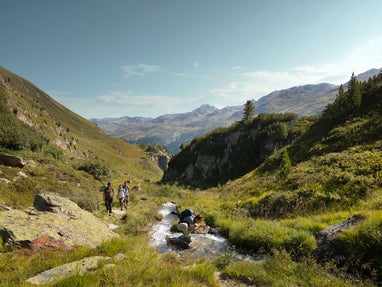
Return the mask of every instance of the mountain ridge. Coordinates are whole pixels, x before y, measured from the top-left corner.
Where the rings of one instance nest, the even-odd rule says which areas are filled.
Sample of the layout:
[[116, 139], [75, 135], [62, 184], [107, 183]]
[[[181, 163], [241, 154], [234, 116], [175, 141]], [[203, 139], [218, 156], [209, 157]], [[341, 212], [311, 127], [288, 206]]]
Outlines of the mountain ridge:
[[[101, 161], [105, 158], [111, 158], [116, 160], [110, 161], [110, 167], [117, 175], [118, 165], [117, 160], [124, 160], [128, 169], [132, 171], [136, 171], [136, 176], [139, 177], [147, 171], [141, 172], [140, 165], [150, 166], [151, 160], [139, 146], [131, 145], [120, 139], [111, 137], [105, 133], [95, 124], [70, 110], [56, 101], [43, 91], [27, 80], [13, 73], [0, 66], [0, 93], [2, 101], [0, 108], [4, 109], [2, 114], [3, 121], [7, 121], [17, 119], [36, 134], [42, 135], [47, 141], [49, 148], [44, 146], [45, 149], [54, 149], [59, 148], [55, 153], [64, 155], [71, 161]], [[1, 139], [5, 139], [10, 136], [6, 132], [14, 131], [22, 143], [23, 137], [17, 130], [16, 126], [6, 131], [4, 122], [3, 126], [0, 130]], [[154, 167], [152, 171], [159, 176], [161, 172]]]
[[[141, 190], [132, 189], [131, 206], [123, 217], [105, 216], [97, 201], [102, 196], [95, 188], [97, 181], [84, 171], [74, 169], [71, 158], [55, 159], [41, 151], [20, 150], [11, 152], [27, 158], [27, 164], [21, 169], [0, 165], [0, 180], [1, 208], [9, 206], [17, 210], [28, 206], [34, 192], [49, 190], [72, 197], [82, 195], [85, 203], [94, 202], [97, 215], [107, 223], [117, 223], [122, 227], [117, 230], [122, 239], [105, 242], [97, 249], [77, 249], [72, 252], [55, 250], [26, 252], [17, 248], [8, 251], [1, 238], [0, 248], [8, 267], [0, 271], [5, 285], [10, 286], [20, 285], [29, 277], [55, 266], [91, 255], [114, 256], [113, 267], [121, 276], [105, 277], [105, 270], [92, 268], [92, 273], [72, 276], [57, 284], [97, 286], [108, 282], [115, 287], [131, 281], [143, 286], [153, 285], [153, 274], [160, 274], [154, 281], [165, 286], [175, 284], [186, 286], [209, 286], [216, 281], [214, 270], [219, 270], [225, 279], [234, 278], [233, 285], [244, 283], [279, 285], [270, 275], [277, 277], [277, 282], [294, 282], [300, 286], [313, 281], [318, 286], [353, 286], [363, 284], [363, 279], [373, 281], [380, 286], [382, 281], [381, 253], [377, 250], [382, 250], [381, 221], [382, 192], [381, 188], [382, 138], [382, 74], [368, 82], [350, 89], [335, 100], [320, 117], [301, 117], [302, 124], [295, 125], [294, 114], [262, 114], [248, 121], [240, 121], [226, 129], [217, 129], [212, 133], [197, 138], [173, 158], [183, 170], [170, 181], [188, 180], [200, 187], [201, 174], [213, 179], [220, 173], [219, 183], [211, 182], [216, 187], [206, 190], [192, 189], [187, 185], [170, 185], [144, 180]], [[251, 254], [261, 254], [260, 262], [223, 260], [225, 262], [190, 260], [195, 268], [185, 270], [179, 260], [157, 255], [151, 246], [147, 249], [150, 226], [162, 218], [158, 210], [160, 202], [175, 202], [178, 208], [188, 206], [204, 215], [207, 224], [218, 228], [237, 250], [250, 250]], [[23, 90], [16, 91], [7, 88], [2, 77], [0, 81], [0, 117], [6, 115], [15, 120], [18, 112], [25, 116], [25, 125], [37, 123], [54, 135], [53, 139], [71, 136], [82, 125], [69, 125], [63, 117], [61, 122], [44, 110], [45, 104], [33, 101], [29, 107], [27, 100], [31, 95]], [[137, 158], [145, 154], [125, 154], [134, 148], [120, 139], [111, 138], [95, 127], [93, 136], [100, 132], [102, 136], [87, 140], [79, 135], [79, 143], [72, 144], [80, 151], [94, 140], [99, 144], [96, 154], [90, 154], [106, 161], [110, 166], [117, 167], [114, 161], [121, 163], [118, 180], [125, 179], [142, 167]], [[49, 211], [54, 206], [63, 211], [70, 221], [78, 218], [60, 204], [47, 199]], [[347, 232], [343, 225], [349, 222], [349, 214], [361, 220]], [[354, 110], [350, 104], [357, 93], [361, 91], [361, 104]], [[334, 227], [342, 232], [332, 240], [325, 239], [336, 234], [327, 230]], [[72, 234], [59, 226], [59, 235], [72, 238]], [[28, 208], [28, 220], [35, 219], [36, 214]], [[108, 155], [102, 154], [100, 148], [111, 149]], [[193, 245], [190, 250], [210, 251]], [[10, 106], [3, 105], [5, 99], [13, 101]], [[174, 164], [170, 164], [168, 176], [173, 172]], [[4, 79], [8, 86], [15, 79]], [[7, 122], [1, 121], [0, 132]], [[227, 162], [213, 158], [227, 159], [233, 155]], [[172, 276], [176, 270], [182, 276]], [[345, 281], [348, 273], [351, 281]], [[260, 160], [254, 169], [255, 160]], [[232, 170], [228, 164], [236, 165]], [[322, 243], [322, 235], [326, 242]]]
[[[179, 153], [181, 144], [187, 144], [196, 136], [200, 136], [216, 128], [228, 126], [242, 118], [242, 112], [243, 106], [228, 106], [220, 109], [206, 104], [204, 104], [190, 112], [175, 114], [162, 115], [156, 118], [144, 117], [130, 117], [128, 116], [116, 118], [90, 119], [106, 133], [114, 137], [120, 137], [131, 143], [153, 143], [165, 146], [171, 154]], [[321, 83], [296, 86], [290, 88], [273, 91], [257, 100], [253, 100], [256, 114], [263, 113], [294, 113], [301, 116], [317, 115], [330, 103], [335, 99], [339, 86], [328, 83]], [[378, 73], [382, 69], [371, 69], [357, 76], [361, 81], [365, 80]]]

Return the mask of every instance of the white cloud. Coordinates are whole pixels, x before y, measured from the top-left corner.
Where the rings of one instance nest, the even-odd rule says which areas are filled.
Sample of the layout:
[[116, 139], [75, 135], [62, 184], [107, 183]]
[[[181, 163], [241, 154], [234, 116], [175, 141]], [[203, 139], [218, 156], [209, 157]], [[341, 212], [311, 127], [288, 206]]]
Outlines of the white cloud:
[[99, 99], [103, 102], [107, 104], [123, 105], [134, 106], [138, 106], [147, 107], [154, 106], [158, 109], [169, 107], [180, 106], [184, 106], [185, 104], [197, 102], [197, 98], [188, 98], [186, 99], [178, 97], [174, 97], [159, 95], [136, 95], [130, 91], [127, 92], [113, 92], [100, 96]]
[[177, 73], [167, 72], [170, 74], [174, 76], [180, 77], [184, 77], [187, 75], [184, 73]]
[[194, 68], [199, 68], [200, 66], [200, 65], [196, 60], [193, 65]]
[[120, 104], [124, 105], [141, 106], [152, 105], [160, 103], [164, 104], [167, 102], [173, 102], [179, 99], [157, 95], [149, 95], [139, 96], [135, 95], [131, 92], [111, 92], [111, 93], [98, 97], [102, 101], [109, 104], [116, 104], [116, 105]]
[[371, 68], [382, 68], [382, 34], [381, 36], [371, 39], [359, 45], [352, 50], [343, 60], [340, 64], [343, 66], [343, 69], [350, 70], [351, 72], [355, 71], [355, 74], [361, 73]]
[[[382, 36], [361, 44], [350, 51], [350, 52], [337, 62], [324, 64], [315, 66], [300, 66], [284, 71], [269, 71], [265, 70], [246, 72], [242, 73], [240, 79], [231, 82], [223, 87], [210, 90], [211, 99], [221, 103], [224, 102], [232, 104], [241, 104], [250, 99], [257, 99], [273, 91], [308, 84], [316, 84], [326, 82], [337, 84], [344, 83], [349, 80], [352, 73], [358, 74], [366, 71], [372, 68], [382, 68]], [[240, 70], [236, 67], [235, 70]]]
[[232, 70], [235, 71], [239, 71], [243, 70], [243, 67], [241, 66], [236, 66], [232, 67]]
[[152, 73], [163, 72], [163, 71], [159, 66], [143, 64], [139, 64], [137, 65], [125, 65], [121, 67], [121, 68], [125, 75], [125, 77], [134, 77], [132, 76], [144, 77], [148, 74]]
[[63, 91], [51, 90], [52, 91], [48, 91], [48, 94], [54, 98], [61, 98], [69, 96], [71, 96], [71, 93], [67, 91]]
[[169, 74], [173, 76], [180, 77], [182, 77], [187, 76], [183, 73], [180, 73], [172, 72], [164, 70], [160, 67], [155, 65], [141, 64], [137, 64], [139, 65], [125, 65], [121, 67], [122, 70], [124, 74], [124, 77], [128, 78], [133, 77], [145, 77], [149, 74], [156, 73], [164, 73]]
[[94, 99], [84, 98], [77, 96], [73, 95], [71, 92], [63, 91], [59, 91], [53, 90], [48, 92], [49, 95], [56, 100], [62, 104], [68, 107], [74, 107], [77, 105], [87, 105], [94, 102]]

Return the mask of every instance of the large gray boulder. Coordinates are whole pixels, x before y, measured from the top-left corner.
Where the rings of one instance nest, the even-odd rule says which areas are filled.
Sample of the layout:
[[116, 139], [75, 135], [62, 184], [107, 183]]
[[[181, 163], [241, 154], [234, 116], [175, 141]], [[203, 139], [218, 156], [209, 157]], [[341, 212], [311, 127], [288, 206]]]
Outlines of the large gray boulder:
[[88, 272], [93, 271], [97, 269], [100, 262], [105, 261], [111, 261], [111, 258], [107, 257], [97, 256], [92, 257], [85, 258], [81, 260], [69, 263], [47, 270], [37, 275], [26, 280], [26, 284], [27, 283], [34, 285], [44, 285], [48, 284], [51, 285], [56, 282], [62, 279], [72, 276], [77, 275], [77, 274], [81, 276]]
[[9, 210], [0, 212], [0, 235], [5, 245], [12, 245], [30, 248], [34, 241], [41, 238], [49, 238], [51, 242], [57, 242], [69, 248], [78, 245], [84, 245], [92, 247], [97, 247], [103, 241], [119, 236], [119, 235], [110, 230], [106, 223], [102, 221], [89, 212], [80, 208], [77, 204], [69, 200], [54, 193], [47, 192], [37, 195], [35, 198], [34, 206], [25, 210]]
[[13, 167], [17, 167], [22, 168], [25, 166], [26, 162], [23, 158], [20, 157], [7, 154], [0, 153], [0, 164], [7, 166]]

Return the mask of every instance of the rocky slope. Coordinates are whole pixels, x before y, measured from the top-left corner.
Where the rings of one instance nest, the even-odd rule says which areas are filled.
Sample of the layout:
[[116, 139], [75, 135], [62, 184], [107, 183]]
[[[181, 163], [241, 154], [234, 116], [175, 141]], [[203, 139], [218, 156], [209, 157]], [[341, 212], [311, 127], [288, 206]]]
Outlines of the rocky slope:
[[239, 177], [260, 165], [275, 149], [279, 149], [292, 141], [299, 133], [297, 117], [295, 114], [285, 114], [275, 115], [262, 114], [255, 118], [254, 122], [243, 122], [225, 129], [215, 131], [215, 132], [200, 138], [195, 139], [179, 153], [173, 157], [169, 163], [169, 168], [165, 173], [163, 179], [166, 182], [179, 182], [191, 185], [208, 185], [206, 186], [221, 184], [231, 179]]
[[100, 119], [92, 119], [92, 121], [108, 134], [114, 137], [120, 137], [131, 143], [153, 143], [165, 146], [170, 153], [174, 154], [178, 152], [181, 144], [190, 142], [196, 136], [206, 133], [214, 128], [227, 126], [241, 117], [241, 107], [228, 107], [221, 109], [207, 105], [202, 106], [190, 112], [182, 114], [171, 114], [165, 115], [155, 118], [133, 117], [128, 117]]

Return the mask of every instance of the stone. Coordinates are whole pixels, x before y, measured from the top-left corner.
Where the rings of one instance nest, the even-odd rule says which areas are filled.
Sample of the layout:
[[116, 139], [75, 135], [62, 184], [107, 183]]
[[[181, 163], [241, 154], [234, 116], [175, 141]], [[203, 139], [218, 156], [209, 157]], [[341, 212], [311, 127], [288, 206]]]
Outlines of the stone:
[[11, 183], [11, 181], [5, 178], [0, 178], [0, 184], [4, 184], [2, 183], [7, 184]]
[[15, 180], [19, 180], [28, 178], [28, 176], [23, 172], [19, 171], [18, 173], [17, 171], [17, 177], [13, 179]]
[[341, 257], [341, 256], [333, 243], [333, 241], [337, 235], [349, 229], [354, 227], [365, 219], [363, 215], [353, 215], [348, 219], [344, 221], [334, 224], [316, 233], [315, 235], [317, 242], [317, 247], [314, 252], [314, 256], [316, 257], [318, 261], [323, 262], [333, 259], [337, 259]]
[[0, 234], [4, 245], [24, 247], [30, 249], [36, 239], [50, 237], [49, 246], [51, 249], [55, 246], [59, 248], [65, 245], [68, 249], [78, 245], [88, 246], [94, 248], [100, 245], [100, 243], [115, 237], [119, 237], [119, 235], [113, 232], [106, 223], [89, 212], [80, 208], [77, 204], [69, 200], [54, 193], [47, 192], [35, 196], [35, 206], [24, 210], [19, 210], [13, 209], [0, 212]]
[[37, 285], [51, 285], [56, 282], [65, 278], [72, 276], [77, 275], [77, 274], [81, 276], [90, 271], [96, 270], [102, 261], [107, 262], [111, 260], [111, 257], [96, 256], [85, 258], [81, 260], [69, 263], [47, 270], [37, 275], [26, 280], [26, 283]]
[[35, 250], [40, 250], [48, 248], [56, 249], [60, 249], [65, 250], [69, 249], [68, 247], [62, 239], [54, 239], [53, 237], [45, 235], [44, 235], [34, 240], [30, 243], [30, 249]]
[[26, 162], [23, 158], [16, 156], [11, 155], [2, 153], [1, 155], [0, 153], [0, 164], [7, 166], [13, 167], [17, 167], [22, 168], [25, 166]]

